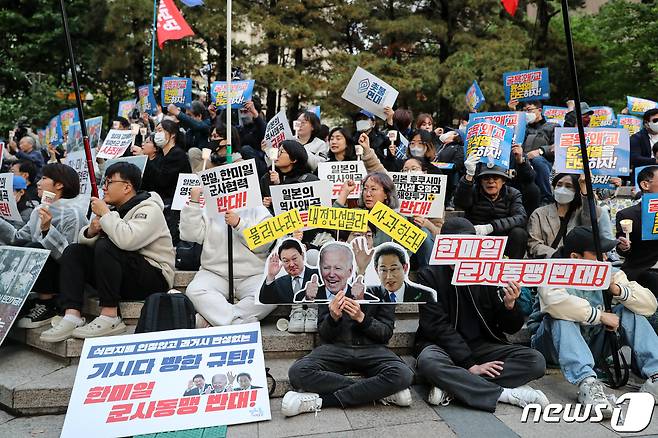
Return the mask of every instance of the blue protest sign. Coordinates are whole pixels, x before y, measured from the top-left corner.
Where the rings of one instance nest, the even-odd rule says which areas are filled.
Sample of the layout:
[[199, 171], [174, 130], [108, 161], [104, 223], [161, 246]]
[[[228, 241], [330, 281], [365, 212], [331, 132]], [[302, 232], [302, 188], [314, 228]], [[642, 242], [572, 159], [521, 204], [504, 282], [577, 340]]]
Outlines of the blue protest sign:
[[633, 116], [627, 115], [621, 115], [621, 114], [617, 116], [617, 127], [622, 128], [628, 130], [630, 135], [637, 133], [638, 131], [642, 129], [642, 124], [643, 122], [641, 118]]
[[467, 107], [469, 108], [470, 112], [473, 112], [480, 108], [481, 105], [485, 102], [485, 98], [476, 80], [472, 84], [468, 90], [465, 97]]
[[134, 109], [136, 107], [136, 103], [135, 99], [131, 99], [127, 100], [121, 101], [120, 100], [118, 108], [117, 115], [126, 119], [130, 119], [130, 114]]
[[[241, 108], [245, 102], [251, 99], [255, 80], [248, 80], [246, 81], [232, 81], [230, 96], [231, 108], [236, 109]], [[211, 84], [211, 100], [219, 110], [227, 107], [227, 82], [221, 81], [216, 81]]]
[[189, 7], [193, 7], [200, 6], [204, 5], [204, 4], [203, 0], [181, 0], [183, 4], [184, 4]]
[[[585, 128], [586, 142], [590, 168], [593, 175], [599, 175], [624, 176], [629, 174], [629, 133], [623, 128]], [[582, 173], [582, 160], [578, 130], [574, 128], [555, 128], [555, 157], [554, 168], [557, 173]]]
[[594, 112], [590, 117], [589, 127], [613, 127], [616, 123], [616, 119], [615, 114], [612, 108], [605, 106], [595, 106], [590, 109]]
[[631, 96], [627, 96], [627, 106], [629, 113], [634, 114], [643, 115], [648, 109], [658, 108], [658, 103], [650, 100]]
[[313, 112], [318, 118], [319, 119], [321, 119], [321, 115], [320, 106], [318, 105], [314, 106], [311, 106], [307, 108], [307, 111]]
[[143, 85], [138, 87], [138, 94], [139, 98], [138, 100], [141, 111], [149, 114], [150, 115], [155, 115], [157, 108], [157, 103], [154, 96], [153, 87], [150, 85]]
[[514, 134], [514, 129], [489, 120], [478, 119], [470, 121], [466, 129], [467, 133], [464, 149], [464, 157], [468, 158], [472, 153], [482, 158], [479, 160], [489, 166], [497, 165], [508, 170], [510, 162], [511, 147]]
[[641, 208], [642, 214], [641, 218], [642, 224], [642, 240], [658, 240], [658, 193], [644, 193], [642, 196]]
[[66, 133], [68, 136], [68, 131], [69, 127], [72, 123], [79, 122], [79, 116], [77, 108], [73, 108], [61, 111], [59, 115], [60, 121], [61, 130], [61, 134]]
[[162, 78], [161, 93], [161, 99], [163, 110], [170, 104], [174, 104], [180, 108], [184, 108], [186, 104], [190, 104], [192, 101], [192, 81], [190, 78], [168, 77]]
[[46, 135], [45, 140], [47, 145], [57, 146], [61, 144], [63, 136], [62, 131], [61, 123], [59, 115], [52, 117], [45, 129], [46, 129]]
[[548, 68], [512, 72], [507, 72], [503, 74], [503, 81], [506, 101], [514, 100], [523, 101], [548, 99], [550, 96], [550, 85], [549, 81]]
[[566, 114], [569, 112], [569, 109], [565, 107], [547, 106], [543, 106], [543, 115], [547, 122], [554, 123], [563, 126]]
[[475, 113], [470, 114], [469, 118], [469, 122], [479, 120], [488, 120], [513, 129], [514, 133], [513, 143], [518, 144], [522, 144], [525, 139], [526, 123], [525, 112], [515, 112], [509, 111], [507, 112], [497, 112]]

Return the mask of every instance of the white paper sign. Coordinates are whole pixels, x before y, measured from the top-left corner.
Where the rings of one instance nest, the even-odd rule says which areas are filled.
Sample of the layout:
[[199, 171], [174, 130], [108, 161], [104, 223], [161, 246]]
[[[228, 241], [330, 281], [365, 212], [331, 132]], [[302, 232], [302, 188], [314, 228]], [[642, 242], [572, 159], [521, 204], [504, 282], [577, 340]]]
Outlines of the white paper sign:
[[[92, 191], [92, 186], [87, 164], [85, 150], [83, 149], [68, 153], [65, 158], [65, 164], [73, 168], [78, 173], [80, 184], [80, 194], [84, 194], [91, 195]], [[91, 148], [92, 159], [95, 164], [96, 150]]]
[[133, 133], [129, 130], [121, 130], [111, 129], [108, 133], [98, 154], [98, 158], [103, 159], [111, 159], [119, 157], [132, 145], [133, 139]]
[[289, 139], [293, 139], [294, 137], [289, 125], [289, 123], [284, 111], [281, 111], [274, 116], [267, 124], [264, 139], [266, 140], [268, 147], [278, 148], [283, 141]]
[[383, 110], [386, 106], [392, 107], [397, 99], [398, 91], [382, 80], [358, 66], [342, 95], [342, 98], [359, 107], [374, 114], [383, 120], [387, 119]]
[[6, 220], [13, 221], [20, 223], [24, 223], [17, 207], [13, 189], [13, 173], [5, 173], [0, 175], [0, 216]]
[[356, 184], [356, 189], [347, 197], [350, 199], [359, 199], [361, 191], [361, 181], [366, 177], [367, 173], [365, 165], [362, 161], [343, 161], [339, 162], [322, 162], [318, 163], [318, 177], [322, 180], [327, 180], [333, 183], [332, 192], [332, 198], [337, 199], [344, 181], [353, 180]]
[[133, 436], [142, 434], [263, 421], [271, 418], [260, 328], [258, 322], [236, 326], [212, 327], [201, 330], [179, 330], [87, 339], [84, 343], [61, 437], [76, 438], [92, 434], [94, 438]]
[[300, 214], [303, 223], [306, 225], [308, 218], [308, 211], [311, 205], [331, 207], [331, 198], [332, 184], [328, 181], [313, 181], [313, 182], [279, 185], [274, 185], [270, 186], [270, 191], [272, 199], [272, 204], [276, 216], [291, 210], [297, 208]]
[[[193, 173], [183, 173], [179, 175], [174, 196], [171, 207], [171, 210], [180, 210], [189, 203], [191, 188], [201, 186], [201, 182], [199, 176]], [[202, 195], [200, 201], [202, 207], [205, 206], [205, 201]]]
[[431, 218], [442, 218], [444, 214], [444, 206], [447, 183], [447, 176], [435, 174], [424, 174], [393, 172], [388, 172], [396, 187], [397, 196], [400, 202], [400, 206], [396, 211], [405, 216], [421, 216]]
[[262, 199], [259, 180], [254, 158], [209, 169], [201, 173], [200, 177], [203, 187], [203, 195], [206, 200], [206, 212], [212, 216], [222, 216], [228, 209], [237, 211], [247, 208], [262, 206]]
[[[119, 162], [127, 162], [132, 164], [136, 166], [140, 169], [142, 178], [147, 164], [148, 158], [146, 155], [141, 155], [139, 156], [133, 156], [121, 157], [113, 159], [106, 161], [105, 166], [105, 172], [107, 172], [107, 169], [112, 165]], [[99, 189], [99, 195], [100, 199], [104, 199], [104, 191]], [[105, 177], [105, 173], [102, 178], [100, 187], [103, 187], [106, 176]], [[136, 189], [139, 190], [139, 188]]]

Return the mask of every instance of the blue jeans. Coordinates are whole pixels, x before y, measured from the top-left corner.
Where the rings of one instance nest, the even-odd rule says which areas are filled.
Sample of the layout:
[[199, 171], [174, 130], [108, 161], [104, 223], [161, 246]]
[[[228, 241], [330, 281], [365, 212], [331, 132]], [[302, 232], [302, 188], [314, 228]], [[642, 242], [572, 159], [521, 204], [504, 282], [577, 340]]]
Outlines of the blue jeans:
[[535, 181], [541, 192], [541, 197], [543, 202], [549, 202], [553, 201], [551, 182], [550, 183], [552, 168], [552, 164], [547, 159], [542, 156], [538, 156], [530, 160], [536, 174]]
[[[572, 384], [578, 384], [587, 377], [597, 377], [594, 370], [595, 358], [603, 354], [605, 330], [602, 325], [592, 327], [592, 335], [589, 347], [581, 333], [581, 327], [579, 323], [571, 321], [555, 319], [546, 314], [537, 331], [531, 338], [531, 346], [541, 352], [546, 359], [547, 363], [558, 364], [565, 378]], [[620, 304], [613, 308], [613, 312], [619, 316], [622, 344], [630, 346], [632, 353], [632, 360], [635, 370], [645, 378], [658, 373], [658, 337], [651, 326], [646, 317], [634, 313]]]

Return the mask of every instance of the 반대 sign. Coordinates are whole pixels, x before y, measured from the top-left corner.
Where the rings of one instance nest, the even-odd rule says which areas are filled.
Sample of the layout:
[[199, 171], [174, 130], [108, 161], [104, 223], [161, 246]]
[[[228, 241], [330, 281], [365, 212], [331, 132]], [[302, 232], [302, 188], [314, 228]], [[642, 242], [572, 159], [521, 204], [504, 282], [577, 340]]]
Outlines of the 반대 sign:
[[135, 99], [130, 99], [128, 100], [120, 101], [119, 103], [117, 115], [124, 118], [129, 119], [129, 116], [132, 111], [136, 108], [136, 103]]
[[274, 116], [267, 124], [264, 138], [269, 147], [278, 148], [283, 141], [289, 139], [293, 139], [294, 137], [289, 125], [287, 118], [284, 111], [281, 111]]
[[187, 104], [191, 103], [192, 99], [192, 80], [189, 78], [169, 77], [165, 77], [162, 79], [161, 92], [161, 100], [163, 109], [170, 104], [174, 104], [179, 107], [183, 107]]
[[427, 237], [426, 232], [410, 222], [390, 208], [381, 202], [377, 202], [368, 215], [368, 220], [374, 224], [380, 230], [387, 234], [394, 240], [415, 254]]
[[342, 95], [342, 98], [355, 105], [375, 115], [384, 121], [386, 117], [383, 111], [385, 106], [393, 107], [399, 93], [392, 86], [360, 67], [357, 68]]
[[557, 124], [563, 127], [566, 115], [569, 111], [569, 109], [565, 107], [548, 106], [544, 106], [542, 112], [543, 110], [543, 115], [547, 122]]
[[17, 206], [16, 200], [13, 189], [13, 173], [4, 173], [0, 175], [0, 217], [6, 220], [19, 223], [23, 223], [23, 221]]
[[354, 209], [315, 206], [309, 206], [307, 226], [311, 228], [321, 228], [339, 230], [344, 230], [352, 232], [366, 232], [368, 228], [368, 211], [361, 209]]
[[[199, 176], [193, 173], [180, 173], [178, 179], [177, 184], [172, 202], [171, 209], [173, 211], [182, 210], [183, 207], [189, 204], [190, 195], [192, 187], [201, 187], [201, 182]], [[205, 207], [205, 200], [202, 195], [199, 201], [201, 206]]]
[[470, 112], [473, 112], [479, 109], [481, 105], [485, 102], [485, 98], [476, 80], [472, 84], [469, 88], [466, 93], [465, 98], [466, 104]]
[[236, 326], [212, 327], [202, 330], [178, 330], [86, 339], [81, 355], [62, 433], [63, 438], [85, 436], [92, 430], [95, 437], [104, 438], [189, 429], [192, 425], [199, 427], [238, 424], [271, 419], [260, 328], [258, 322]]
[[466, 159], [473, 154], [480, 157], [480, 161], [488, 165], [492, 163], [505, 169], [509, 168], [510, 163], [511, 147], [514, 133], [513, 129], [489, 120], [476, 119], [469, 122], [467, 129], [467, 133], [464, 148], [464, 155]]
[[307, 224], [309, 208], [313, 205], [331, 207], [331, 191], [332, 185], [327, 181], [313, 181], [313, 182], [279, 185], [271, 185], [270, 191], [275, 215], [279, 215], [287, 211], [294, 209], [298, 209], [303, 225]]
[[550, 96], [550, 88], [548, 68], [511, 72], [507, 72], [503, 74], [503, 80], [506, 102], [513, 100], [523, 101], [548, 99]]
[[642, 240], [658, 240], [658, 193], [645, 193], [642, 195], [641, 208], [642, 214], [641, 218], [642, 222]]
[[242, 231], [248, 246], [252, 250], [262, 245], [269, 243], [295, 231], [300, 229], [304, 226], [297, 208], [286, 212], [263, 221], [258, 224], [248, 228]]
[[473, 121], [484, 120], [491, 121], [510, 128], [514, 130], [513, 142], [517, 144], [523, 144], [525, 138], [526, 124], [526, 117], [524, 112], [513, 112], [509, 111], [506, 112], [473, 113], [469, 115], [469, 123]]
[[322, 162], [318, 163], [318, 176], [320, 180], [327, 180], [333, 183], [331, 198], [337, 198], [341, 190], [343, 183], [348, 180], [352, 180], [356, 183], [356, 187], [348, 197], [350, 199], [359, 199], [361, 192], [361, 181], [366, 177], [367, 173], [365, 165], [362, 161], [343, 161], [339, 162]]
[[142, 112], [146, 112], [150, 115], [155, 115], [157, 108], [157, 103], [155, 99], [153, 88], [151, 85], [142, 85], [138, 87], [138, 97], [139, 106]]
[[590, 107], [593, 113], [590, 117], [589, 127], [613, 127], [616, 123], [616, 117], [613, 109], [609, 107], [603, 106], [598, 106], [596, 107]]
[[133, 139], [133, 133], [129, 130], [119, 130], [111, 129], [108, 133], [98, 153], [97, 157], [103, 159], [111, 159], [116, 158], [124, 154], [127, 149], [132, 145]]
[[203, 195], [206, 201], [206, 211], [215, 216], [220, 216], [230, 209], [238, 211], [245, 208], [251, 208], [263, 205], [258, 177], [254, 159], [219, 166], [209, 169], [201, 173], [200, 177], [203, 188]]
[[619, 128], [623, 128], [627, 130], [631, 136], [640, 131], [642, 127], [643, 122], [641, 118], [633, 116], [627, 115], [621, 115], [621, 114], [617, 116], [617, 125]]
[[431, 218], [441, 218], [444, 214], [444, 206], [447, 183], [447, 175], [389, 172], [396, 188], [396, 193], [401, 205], [396, 211], [402, 215], [407, 216], [421, 216]]
[[[231, 86], [230, 98], [231, 108], [235, 109], [240, 108], [244, 105], [244, 103], [251, 99], [255, 80], [247, 80], [245, 81], [232, 81]], [[216, 81], [211, 84], [211, 100], [219, 110], [227, 107], [227, 82], [223, 81]]]
[[643, 115], [648, 109], [658, 108], [658, 103], [650, 100], [631, 96], [627, 96], [627, 104], [628, 112], [632, 114]]
[[[585, 128], [586, 142], [590, 168], [593, 175], [611, 175], [616, 176], [629, 174], [629, 162], [630, 156], [629, 135], [627, 130], [620, 128]], [[577, 128], [555, 128], [555, 159], [554, 168], [557, 173], [582, 173], [582, 161], [579, 137]]]
[[430, 265], [453, 265], [460, 261], [497, 260], [502, 260], [507, 240], [507, 236], [487, 236], [465, 235], [437, 235], [434, 244], [429, 262]]

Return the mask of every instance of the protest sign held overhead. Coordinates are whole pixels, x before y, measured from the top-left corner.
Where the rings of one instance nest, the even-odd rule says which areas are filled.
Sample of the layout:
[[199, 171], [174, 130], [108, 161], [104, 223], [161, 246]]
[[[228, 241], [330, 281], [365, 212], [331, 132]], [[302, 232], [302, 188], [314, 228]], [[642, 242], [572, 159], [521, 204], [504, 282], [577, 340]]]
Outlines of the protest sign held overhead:
[[658, 240], [658, 193], [645, 193], [642, 195], [641, 206], [641, 210], [642, 214], [641, 218], [642, 224], [642, 240]]
[[566, 114], [570, 111], [565, 107], [547, 106], [543, 106], [543, 115], [547, 122], [557, 124], [563, 127]]
[[466, 93], [465, 98], [466, 104], [470, 112], [477, 111], [480, 107], [485, 101], [485, 98], [476, 80], [472, 84], [469, 88]]
[[96, 149], [100, 143], [101, 136], [102, 130], [102, 117], [98, 116], [90, 119], [86, 119], [86, 123], [87, 131], [89, 138], [89, 143], [91, 148]]
[[393, 107], [399, 93], [392, 86], [360, 67], [357, 68], [342, 95], [342, 98], [355, 105], [375, 115], [384, 121], [386, 117], [383, 110], [385, 106]]
[[631, 96], [627, 96], [627, 107], [629, 113], [639, 115], [643, 115], [648, 109], [658, 108], [658, 103], [650, 100]]
[[111, 159], [119, 157], [125, 153], [125, 152], [132, 144], [134, 136], [130, 130], [121, 130], [111, 129], [106, 136], [102, 146], [98, 152], [97, 157], [103, 159]]
[[417, 252], [420, 247], [427, 237], [427, 233], [401, 216], [389, 207], [378, 201], [368, 215], [368, 220], [372, 223], [377, 226], [378, 230], [382, 231], [388, 235], [395, 241], [399, 243], [413, 253]]
[[119, 103], [117, 115], [126, 119], [130, 119], [129, 115], [137, 106], [135, 99], [132, 99], [128, 100], [120, 101]]
[[503, 74], [503, 80], [505, 95], [505, 101], [508, 102], [512, 100], [524, 101], [548, 99], [550, 96], [550, 88], [548, 68], [512, 72], [507, 72]]
[[498, 112], [476, 113], [469, 114], [469, 123], [473, 121], [484, 120], [491, 121], [507, 127], [512, 128], [514, 132], [513, 139], [513, 144], [522, 144], [525, 138], [526, 124], [526, 117], [524, 112], [516, 112], [509, 111], [505, 112]]
[[162, 79], [161, 92], [161, 103], [164, 110], [169, 104], [173, 104], [181, 108], [192, 102], [192, 80], [189, 78], [169, 77], [165, 77]]
[[80, 150], [84, 147], [83, 144], [82, 133], [79, 121], [71, 124], [70, 123], [69, 127], [66, 146], [67, 153], [74, 152]]
[[615, 126], [616, 122], [616, 117], [614, 112], [612, 108], [604, 106], [598, 106], [594, 107], [590, 107], [593, 113], [590, 117], [589, 127], [611, 127]]
[[[185, 206], [189, 204], [190, 195], [192, 187], [201, 187], [201, 181], [198, 175], [191, 173], [183, 173], [179, 174], [176, 188], [171, 206], [171, 210], [176, 211], [180, 210]], [[199, 200], [201, 207], [205, 207], [205, 200], [202, 195]]]
[[256, 225], [250, 227], [244, 230], [243, 234], [249, 248], [252, 250], [260, 246], [274, 241], [284, 236], [302, 228], [304, 225], [298, 210], [293, 209], [263, 221]]
[[155, 99], [153, 88], [151, 85], [142, 85], [138, 87], [138, 102], [140, 110], [149, 114], [150, 115], [155, 115], [157, 108], [157, 103]]
[[469, 122], [467, 129], [466, 139], [464, 147], [464, 157], [466, 159], [473, 154], [480, 157], [480, 161], [488, 166], [496, 165], [505, 169], [509, 169], [510, 161], [511, 147], [514, 133], [513, 129], [491, 121], [480, 119], [476, 119]]
[[[629, 134], [627, 130], [620, 128], [585, 128], [586, 140], [590, 168], [593, 175], [608, 175], [617, 176], [629, 174], [629, 161], [630, 157]], [[577, 128], [555, 128], [555, 161], [554, 168], [557, 173], [582, 173], [582, 161], [579, 137]]]
[[79, 116], [77, 108], [70, 109], [64, 110], [59, 113], [61, 132], [63, 135], [64, 133], [68, 134], [69, 127], [72, 123], [79, 122]]
[[238, 211], [242, 209], [262, 206], [262, 197], [254, 159], [250, 159], [209, 169], [201, 173], [200, 177], [203, 187], [203, 195], [206, 201], [206, 212], [213, 216], [222, 216], [226, 211], [233, 210]]
[[361, 232], [365, 232], [368, 228], [368, 211], [361, 209], [353, 209], [316, 206], [310, 206], [307, 217], [308, 217], [307, 226], [313, 228], [320, 228]]
[[331, 207], [331, 196], [332, 184], [327, 181], [314, 181], [312, 182], [269, 186], [275, 215], [278, 215], [293, 209], [298, 209], [303, 224], [307, 227], [308, 213], [310, 206], [320, 206]]
[[4, 173], [0, 175], [0, 218], [22, 224], [23, 221], [17, 206], [13, 188], [13, 173]]
[[497, 260], [502, 260], [507, 240], [507, 236], [487, 236], [465, 235], [437, 235], [434, 244], [429, 262], [430, 265], [453, 265], [460, 261]]
[[616, 187], [611, 180], [614, 177], [610, 175], [591, 175], [592, 183], [592, 188], [609, 189], [615, 189]]
[[389, 173], [396, 187], [396, 192], [400, 205], [396, 211], [402, 215], [407, 216], [421, 216], [431, 218], [441, 218], [444, 214], [444, 207], [447, 182], [447, 175], [426, 174], [391, 172]]
[[264, 138], [270, 148], [278, 148], [283, 141], [289, 139], [293, 139], [294, 137], [284, 111], [281, 111], [275, 115], [267, 124]]
[[[231, 83], [230, 102], [233, 109], [241, 108], [245, 103], [251, 99], [255, 80], [247, 80], [245, 81], [234, 81]], [[211, 84], [211, 100], [219, 110], [227, 107], [227, 82], [223, 81], [216, 81]]]
[[340, 193], [343, 183], [348, 180], [354, 181], [356, 185], [355, 189], [351, 193], [347, 199], [359, 199], [361, 192], [361, 181], [366, 177], [367, 173], [365, 165], [362, 161], [343, 161], [341, 162], [324, 162], [318, 163], [318, 176], [320, 180], [328, 180], [333, 184], [332, 189], [332, 198], [337, 198]]
[[87, 339], [83, 347], [62, 433], [63, 438], [84, 436], [91, 429], [98, 438], [135, 435], [185, 429], [223, 424], [227, 425], [267, 420], [271, 418], [260, 329], [258, 322], [236, 326], [212, 327], [202, 330], [177, 330]]
[[638, 117], [627, 115], [623, 115], [619, 114], [617, 117], [617, 127], [626, 129], [631, 136], [636, 133], [642, 129], [643, 123], [642, 119]]
[[47, 145], [57, 146], [62, 143], [62, 127], [59, 115], [58, 115], [51, 118], [46, 128], [45, 136], [45, 140]]

